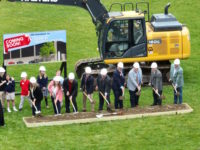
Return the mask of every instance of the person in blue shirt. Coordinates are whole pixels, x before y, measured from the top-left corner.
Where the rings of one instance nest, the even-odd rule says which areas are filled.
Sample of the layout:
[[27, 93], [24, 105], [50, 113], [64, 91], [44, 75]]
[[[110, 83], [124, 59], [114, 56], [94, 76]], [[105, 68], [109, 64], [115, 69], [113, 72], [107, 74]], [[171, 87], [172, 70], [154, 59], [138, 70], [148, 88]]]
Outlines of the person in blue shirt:
[[11, 111], [10, 106], [10, 101], [12, 101], [13, 110], [16, 111], [18, 111], [15, 106], [15, 82], [14, 78], [11, 78], [10, 75], [7, 74], [6, 77], [6, 86], [5, 90], [6, 94], [7, 106], [7, 110], [10, 114]]

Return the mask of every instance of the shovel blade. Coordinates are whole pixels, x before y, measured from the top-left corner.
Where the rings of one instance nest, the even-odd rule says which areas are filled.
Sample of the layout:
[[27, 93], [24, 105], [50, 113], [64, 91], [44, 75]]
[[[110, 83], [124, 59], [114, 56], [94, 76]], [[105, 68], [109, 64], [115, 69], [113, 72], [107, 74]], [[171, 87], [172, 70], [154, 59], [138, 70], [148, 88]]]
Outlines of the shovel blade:
[[103, 116], [103, 114], [99, 114], [95, 116], [98, 118], [102, 118]]

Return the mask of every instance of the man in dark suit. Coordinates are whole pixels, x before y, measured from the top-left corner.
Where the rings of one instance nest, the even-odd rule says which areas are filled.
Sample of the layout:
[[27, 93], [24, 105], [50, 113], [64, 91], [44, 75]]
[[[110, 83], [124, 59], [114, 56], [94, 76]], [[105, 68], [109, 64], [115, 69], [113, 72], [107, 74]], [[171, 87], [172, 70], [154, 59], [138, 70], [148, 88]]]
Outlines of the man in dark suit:
[[[94, 84], [94, 79], [92, 75], [91, 76], [92, 71], [90, 67], [86, 67], [85, 69], [85, 73], [82, 78], [81, 83], [81, 89], [83, 92], [83, 112], [86, 112], [86, 104], [87, 98], [89, 98], [91, 102], [92, 101], [94, 102], [93, 98]], [[91, 103], [91, 110], [92, 112], [96, 111], [94, 109], [94, 103]]]
[[123, 95], [125, 90], [124, 86], [125, 82], [125, 78], [123, 74], [123, 68], [124, 66], [122, 62], [119, 62], [117, 66], [117, 68], [114, 72], [113, 75], [113, 79], [112, 88], [114, 93], [115, 101], [115, 109], [119, 109], [117, 108], [123, 109], [123, 100], [120, 100], [119, 97]]
[[65, 79], [63, 83], [64, 94], [65, 96], [65, 101], [66, 113], [70, 113], [70, 100], [71, 100], [75, 108], [75, 110], [73, 108], [73, 111], [79, 111], [78, 110], [76, 99], [78, 92], [78, 83], [75, 79], [75, 77], [74, 73], [69, 73], [68, 78], [69, 79]]
[[158, 95], [157, 93], [159, 93], [159, 95], [162, 95], [162, 88], [163, 90], [162, 83], [162, 74], [158, 68], [157, 63], [153, 62], [151, 65], [151, 72], [150, 83], [149, 83], [152, 87], [153, 89], [154, 87], [153, 94], [154, 101], [152, 105], [152, 106], [157, 105], [162, 105], [162, 101]]
[[[110, 104], [110, 94], [111, 84], [111, 80], [109, 76], [107, 74], [107, 69], [103, 68], [97, 78], [97, 83], [96, 90], [100, 91], [99, 92], [99, 111], [102, 111], [103, 110], [104, 100], [103, 96], [107, 99]], [[109, 108], [107, 103], [107, 110], [110, 111], [110, 106]]]

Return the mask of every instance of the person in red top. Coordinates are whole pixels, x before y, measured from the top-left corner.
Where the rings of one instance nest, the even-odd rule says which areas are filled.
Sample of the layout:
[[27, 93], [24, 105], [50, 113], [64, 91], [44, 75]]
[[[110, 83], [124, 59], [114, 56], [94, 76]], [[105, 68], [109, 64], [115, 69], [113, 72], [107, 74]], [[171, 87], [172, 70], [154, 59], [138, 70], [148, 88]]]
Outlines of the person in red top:
[[26, 99], [28, 99], [28, 101], [31, 107], [32, 107], [32, 105], [31, 101], [29, 97], [29, 88], [30, 82], [27, 78], [27, 73], [26, 72], [22, 72], [21, 75], [22, 80], [20, 81], [21, 93], [21, 100], [19, 106], [19, 111], [21, 111], [23, 107], [24, 101]]
[[65, 98], [65, 103], [66, 113], [70, 113], [70, 100], [73, 103], [75, 110], [73, 108], [74, 113], [76, 111], [77, 113], [78, 109], [76, 99], [78, 92], [78, 82], [76, 81], [74, 73], [69, 73], [68, 78], [65, 79], [63, 83], [64, 94]]

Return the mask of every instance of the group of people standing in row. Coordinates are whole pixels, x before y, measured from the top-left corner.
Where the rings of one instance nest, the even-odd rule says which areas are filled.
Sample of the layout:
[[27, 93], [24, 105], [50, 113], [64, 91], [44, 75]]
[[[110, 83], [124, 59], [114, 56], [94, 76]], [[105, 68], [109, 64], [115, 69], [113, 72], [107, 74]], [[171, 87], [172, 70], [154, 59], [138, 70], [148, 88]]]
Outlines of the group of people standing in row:
[[[91, 111], [94, 112], [95, 110], [95, 101], [93, 98], [93, 94], [95, 90], [99, 92], [99, 111], [103, 110], [105, 100], [107, 104], [107, 110], [111, 111], [109, 106], [110, 102], [110, 94], [112, 88], [114, 95], [114, 103], [115, 109], [123, 109], [123, 97], [125, 93], [126, 85], [129, 91], [131, 108], [139, 106], [139, 98], [140, 96], [143, 76], [142, 71], [138, 62], [133, 63], [133, 68], [129, 71], [128, 76], [127, 82], [125, 81], [125, 77], [123, 72], [124, 64], [121, 62], [119, 62], [116, 69], [113, 74], [112, 81], [108, 74], [107, 69], [103, 68], [100, 72], [97, 78], [95, 88], [94, 83], [95, 79], [92, 75], [92, 70], [89, 66], [85, 68], [85, 72], [82, 77], [81, 82], [80, 89], [83, 94], [83, 107], [82, 111], [86, 113], [86, 104], [88, 99], [91, 104]], [[19, 111], [22, 111], [25, 99], [27, 99], [32, 109], [32, 115], [35, 116], [37, 111], [41, 112], [41, 101], [45, 98], [46, 107], [49, 108], [48, 101], [48, 92], [50, 94], [55, 115], [60, 115], [63, 102], [63, 97], [65, 97], [65, 109], [66, 113], [70, 113], [70, 103], [72, 104], [74, 113], [78, 111], [77, 101], [76, 100], [78, 93], [78, 82], [75, 78], [74, 72], [69, 73], [68, 78], [64, 79], [61, 75], [61, 71], [58, 70], [53, 80], [48, 83], [48, 77], [46, 73], [46, 69], [44, 66], [40, 66], [39, 70], [39, 74], [37, 78], [32, 77], [28, 81], [26, 72], [22, 72], [21, 75], [20, 88], [21, 86], [21, 98], [19, 106]], [[12, 101], [13, 110], [18, 111], [15, 105], [15, 82], [13, 78], [6, 74], [4, 68], [0, 67], [0, 125], [4, 125], [3, 111], [5, 98], [7, 101], [7, 111], [11, 113], [10, 105], [10, 101]], [[172, 65], [171, 65], [169, 81], [173, 83], [174, 89], [174, 104], [182, 104], [182, 88], [184, 83], [183, 78], [183, 70], [180, 65], [180, 60], [176, 59]], [[153, 62], [151, 65], [151, 73], [149, 85], [153, 88], [153, 105], [162, 105], [162, 101], [160, 97], [162, 94], [163, 89], [162, 80], [162, 74], [158, 67], [157, 63]], [[179, 93], [177, 96], [177, 91]]]

